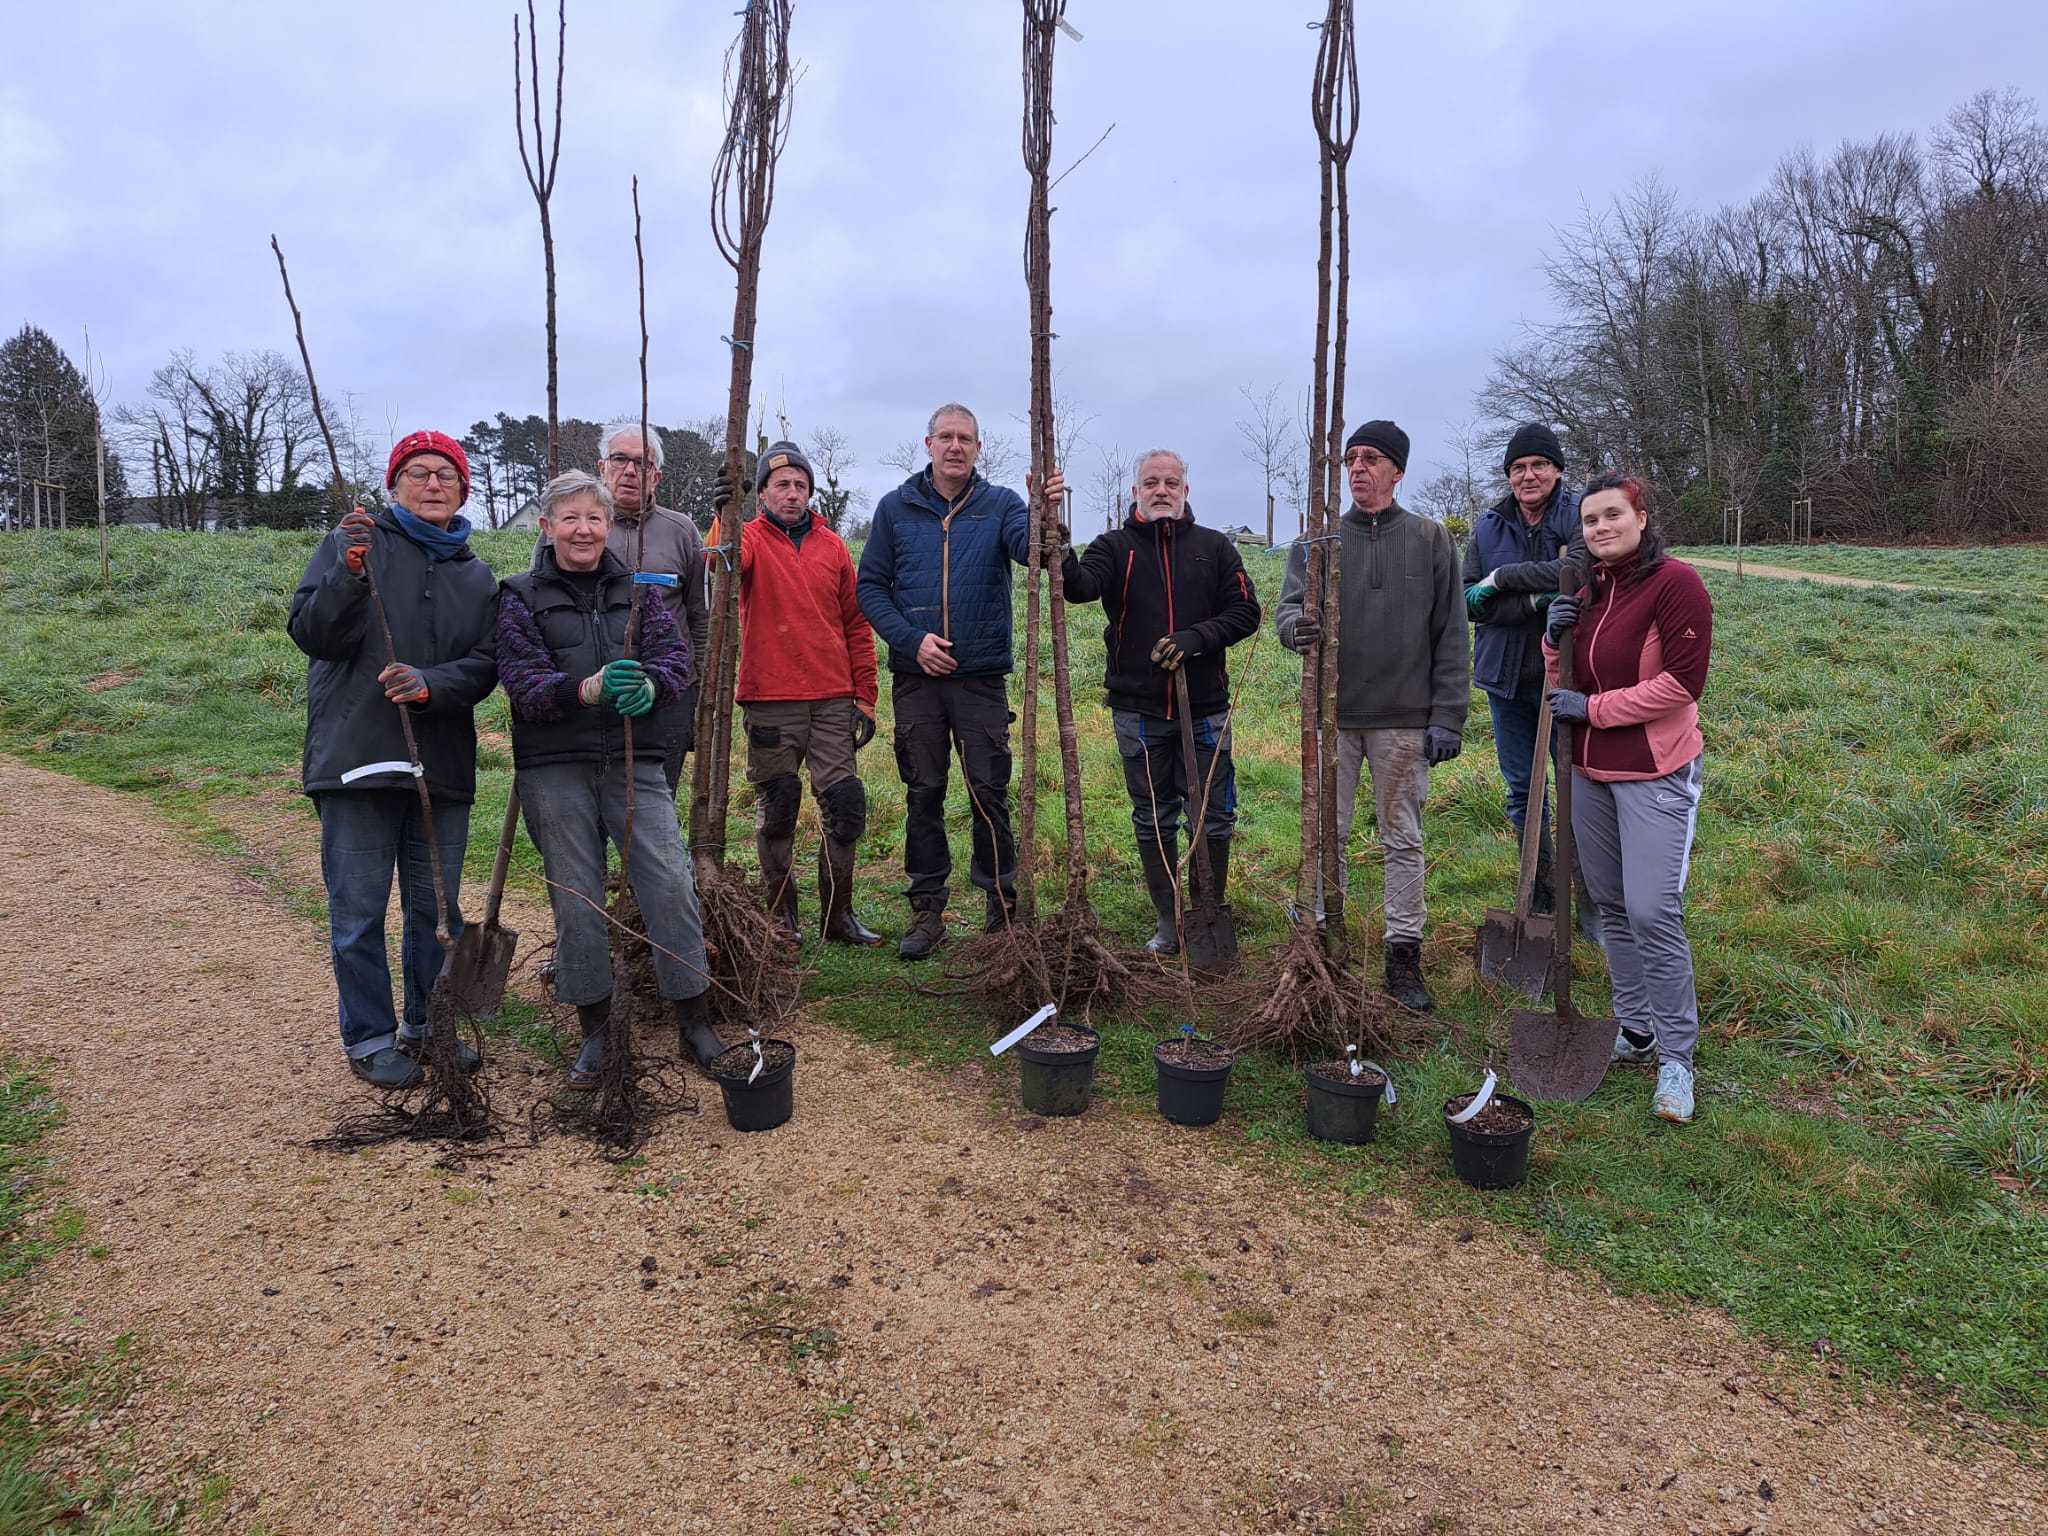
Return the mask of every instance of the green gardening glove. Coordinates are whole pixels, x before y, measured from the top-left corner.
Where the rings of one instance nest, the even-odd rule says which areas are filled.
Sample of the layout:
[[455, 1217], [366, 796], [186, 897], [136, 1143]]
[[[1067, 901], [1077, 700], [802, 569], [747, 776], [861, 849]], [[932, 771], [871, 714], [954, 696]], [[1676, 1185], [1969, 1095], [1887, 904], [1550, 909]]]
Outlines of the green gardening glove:
[[1469, 619], [1476, 623], [1481, 621], [1486, 604], [1492, 593], [1492, 589], [1481, 582], [1464, 588], [1465, 603]]
[[636, 717], [647, 714], [655, 703], [655, 689], [638, 660], [622, 659], [607, 664], [600, 674], [602, 681], [602, 697], [623, 716]]

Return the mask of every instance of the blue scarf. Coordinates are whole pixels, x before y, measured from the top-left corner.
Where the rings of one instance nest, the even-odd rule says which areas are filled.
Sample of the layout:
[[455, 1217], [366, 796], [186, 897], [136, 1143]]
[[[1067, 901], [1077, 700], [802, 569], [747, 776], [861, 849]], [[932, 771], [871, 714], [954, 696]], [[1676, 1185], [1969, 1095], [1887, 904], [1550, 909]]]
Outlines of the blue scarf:
[[472, 525], [466, 517], [458, 513], [444, 529], [416, 516], [395, 501], [389, 508], [401, 531], [424, 550], [433, 562], [445, 561], [465, 552]]

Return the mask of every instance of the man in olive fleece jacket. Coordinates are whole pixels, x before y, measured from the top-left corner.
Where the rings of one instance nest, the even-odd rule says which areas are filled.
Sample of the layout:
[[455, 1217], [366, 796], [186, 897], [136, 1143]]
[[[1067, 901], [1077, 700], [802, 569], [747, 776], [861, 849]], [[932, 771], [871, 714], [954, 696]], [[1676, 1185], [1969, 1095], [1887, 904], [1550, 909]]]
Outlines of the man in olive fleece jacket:
[[[1349, 848], [1361, 767], [1370, 767], [1385, 870], [1386, 991], [1405, 1007], [1423, 1012], [1433, 1005], [1421, 976], [1420, 944], [1426, 915], [1422, 819], [1430, 767], [1458, 756], [1469, 699], [1469, 640], [1456, 549], [1442, 525], [1408, 512], [1393, 500], [1409, 454], [1409, 437], [1396, 424], [1385, 420], [1363, 423], [1347, 440], [1344, 465], [1354, 505], [1340, 519], [1337, 818], [1340, 843]], [[1276, 611], [1277, 638], [1294, 651], [1309, 655], [1322, 645], [1320, 615], [1303, 611], [1306, 546], [1293, 548]]]

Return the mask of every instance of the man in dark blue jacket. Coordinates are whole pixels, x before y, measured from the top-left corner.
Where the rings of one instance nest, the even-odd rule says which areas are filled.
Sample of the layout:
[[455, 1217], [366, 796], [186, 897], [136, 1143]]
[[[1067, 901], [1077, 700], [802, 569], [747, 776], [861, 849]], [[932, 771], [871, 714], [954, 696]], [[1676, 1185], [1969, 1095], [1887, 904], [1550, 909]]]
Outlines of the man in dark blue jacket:
[[[1224, 898], [1236, 809], [1226, 648], [1256, 634], [1262, 611], [1234, 543], [1219, 532], [1196, 524], [1189, 501], [1186, 462], [1173, 450], [1152, 449], [1135, 463], [1132, 513], [1121, 528], [1093, 539], [1079, 558], [1068, 549], [1061, 568], [1068, 602], [1102, 601], [1105, 617], [1105, 690], [1132, 804], [1136, 843], [1158, 926], [1145, 948], [1169, 956], [1179, 951], [1177, 868], [1183, 814], [1189, 837], [1204, 836], [1219, 904]], [[1182, 748], [1174, 673], [1185, 668], [1196, 749], [1192, 781]]]
[[[925, 959], [943, 939], [952, 857], [945, 825], [945, 803], [953, 755], [963, 757], [972, 832], [971, 882], [985, 893], [987, 931], [1001, 929], [1015, 901], [1015, 844], [1010, 822], [1007, 676], [1012, 669], [1011, 567], [1028, 559], [1029, 511], [1024, 499], [985, 480], [975, 469], [981, 446], [976, 417], [962, 404], [946, 404], [933, 413], [925, 441], [930, 463], [880, 500], [856, 578], [859, 606], [888, 649], [898, 771], [906, 787], [905, 864], [913, 923], [898, 947], [903, 960]], [[1048, 503], [1056, 505], [1065, 487], [1056, 469], [1045, 486]]]
[[[459, 512], [468, 492], [468, 465], [459, 443], [439, 432], [416, 432], [399, 441], [386, 467], [391, 508], [351, 512], [314, 553], [292, 602], [287, 632], [310, 659], [303, 782], [318, 811], [341, 1040], [352, 1071], [378, 1088], [405, 1088], [419, 1079], [429, 991], [441, 967], [427, 837], [439, 844], [451, 935], [463, 928], [456, 902], [475, 790], [474, 708], [497, 684], [492, 642], [498, 581], [468, 547], [469, 523]], [[403, 914], [403, 1018], [394, 1010], [384, 929], [394, 870], [399, 872]], [[425, 827], [398, 711], [411, 715], [435, 825]], [[394, 662], [370, 600], [373, 574], [390, 627]], [[478, 1064], [474, 1051], [461, 1046], [465, 1068]]]
[[[1541, 645], [1545, 610], [1556, 592], [1560, 561], [1579, 531], [1579, 495], [1562, 485], [1562, 449], [1553, 430], [1533, 422], [1518, 428], [1507, 444], [1503, 463], [1510, 494], [1480, 515], [1464, 555], [1462, 574], [1468, 613], [1474, 626], [1473, 679], [1488, 696], [1498, 761], [1506, 785], [1508, 816], [1519, 834], [1525, 824], [1544, 681], [1544, 662]], [[1546, 829], [1541, 848], [1533, 910], [1550, 911], [1554, 903], [1550, 844]]]

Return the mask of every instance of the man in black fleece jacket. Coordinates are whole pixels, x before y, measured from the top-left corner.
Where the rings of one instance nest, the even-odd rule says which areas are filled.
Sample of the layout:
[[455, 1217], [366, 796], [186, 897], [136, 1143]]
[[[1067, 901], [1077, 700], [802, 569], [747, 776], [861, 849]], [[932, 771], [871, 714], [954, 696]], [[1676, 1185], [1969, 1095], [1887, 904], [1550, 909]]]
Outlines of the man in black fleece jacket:
[[[1173, 450], [1154, 449], [1136, 463], [1132, 513], [1121, 528], [1094, 539], [1079, 557], [1069, 548], [1061, 565], [1065, 596], [1069, 602], [1101, 601], [1105, 611], [1106, 694], [1132, 800], [1136, 843], [1158, 926], [1146, 948], [1168, 956], [1179, 949], [1175, 878], [1183, 819], [1192, 840], [1200, 818], [1220, 903], [1225, 889], [1236, 802], [1230, 747], [1229, 688], [1225, 649], [1257, 632], [1262, 611], [1235, 547], [1226, 536], [1196, 524], [1189, 506], [1186, 462]], [[1182, 749], [1174, 671], [1185, 668], [1196, 746], [1195, 781], [1190, 784]]]
[[[1337, 821], [1340, 843], [1349, 846], [1360, 767], [1370, 767], [1385, 872], [1386, 990], [1397, 1002], [1418, 1013], [1432, 1006], [1419, 969], [1425, 915], [1422, 816], [1430, 767], [1458, 756], [1469, 702], [1469, 639], [1456, 550], [1442, 525], [1399, 507], [1393, 492], [1405, 472], [1410, 439], [1395, 423], [1381, 419], [1358, 426], [1345, 445], [1345, 469], [1353, 503], [1340, 520]], [[1295, 545], [1275, 613], [1279, 640], [1307, 655], [1323, 643], [1320, 614], [1304, 612], [1304, 547]]]

